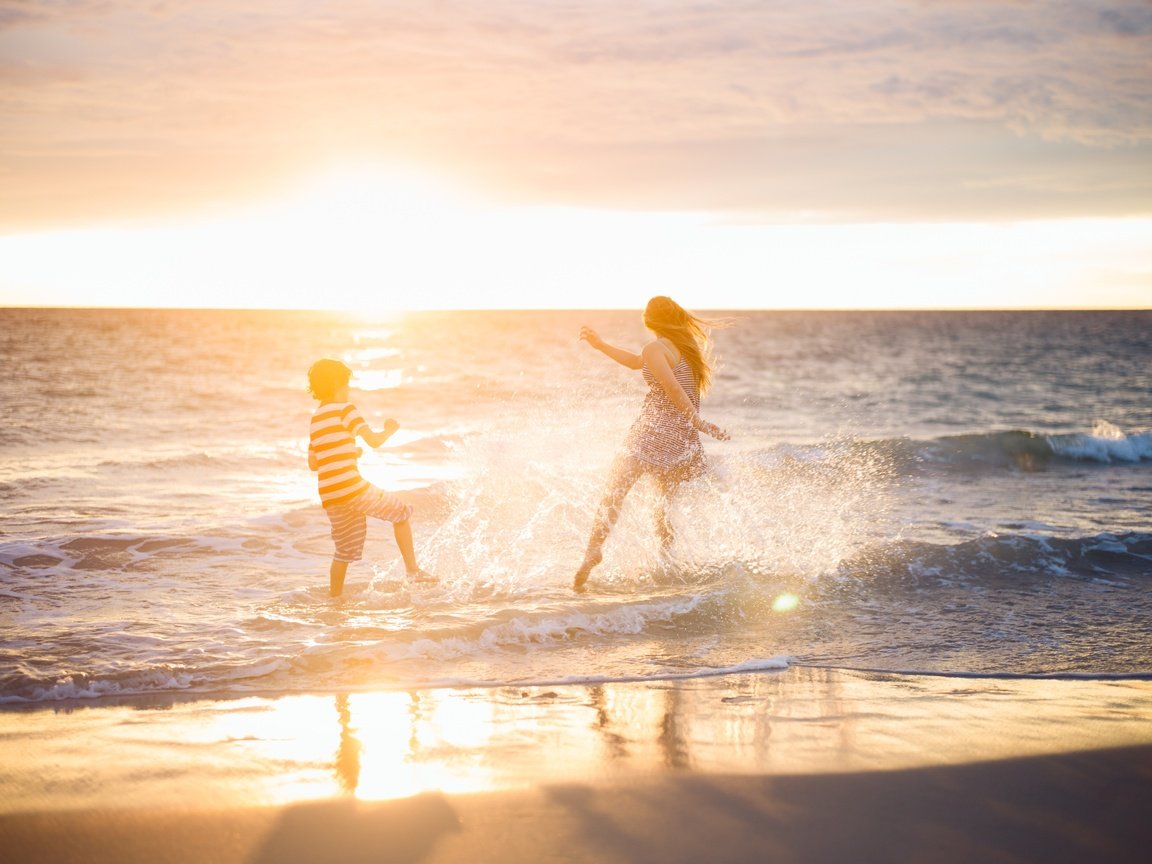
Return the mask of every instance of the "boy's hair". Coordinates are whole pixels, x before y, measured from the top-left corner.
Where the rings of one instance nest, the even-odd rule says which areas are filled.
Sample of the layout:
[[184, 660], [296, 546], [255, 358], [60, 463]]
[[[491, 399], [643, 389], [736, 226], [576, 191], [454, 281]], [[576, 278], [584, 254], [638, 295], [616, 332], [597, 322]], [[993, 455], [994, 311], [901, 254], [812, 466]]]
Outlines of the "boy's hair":
[[314, 398], [321, 401], [330, 401], [334, 396], [336, 390], [350, 381], [352, 370], [345, 364], [338, 360], [325, 358], [314, 363], [308, 371], [309, 391]]

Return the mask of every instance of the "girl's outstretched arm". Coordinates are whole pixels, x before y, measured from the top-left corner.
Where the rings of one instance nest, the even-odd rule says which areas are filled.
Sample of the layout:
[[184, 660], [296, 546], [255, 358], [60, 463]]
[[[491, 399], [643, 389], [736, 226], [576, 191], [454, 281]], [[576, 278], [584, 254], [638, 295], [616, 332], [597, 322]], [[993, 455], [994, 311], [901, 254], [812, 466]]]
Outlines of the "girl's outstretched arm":
[[645, 346], [642, 352], [642, 363], [647, 363], [649, 369], [674, 405], [686, 415], [694, 428], [720, 440], [728, 440], [730, 435], [715, 424], [705, 421], [700, 417], [687, 394], [674, 374], [665, 349], [656, 341]]
[[579, 339], [587, 342], [594, 348], [600, 351], [613, 360], [628, 368], [636, 370], [641, 369], [643, 362], [641, 356], [609, 344], [603, 341], [596, 331], [589, 327], [585, 326], [581, 328]]

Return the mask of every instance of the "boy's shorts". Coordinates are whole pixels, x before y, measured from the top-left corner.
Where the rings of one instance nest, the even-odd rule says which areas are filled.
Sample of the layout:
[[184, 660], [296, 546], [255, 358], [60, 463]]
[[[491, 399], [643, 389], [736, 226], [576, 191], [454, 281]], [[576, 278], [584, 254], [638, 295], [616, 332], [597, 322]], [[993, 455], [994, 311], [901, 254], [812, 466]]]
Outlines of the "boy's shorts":
[[410, 517], [413, 509], [398, 498], [371, 485], [364, 493], [349, 501], [326, 509], [331, 525], [331, 535], [335, 545], [334, 561], [352, 562], [361, 560], [366, 536], [366, 517], [370, 516], [395, 523], [406, 522]]

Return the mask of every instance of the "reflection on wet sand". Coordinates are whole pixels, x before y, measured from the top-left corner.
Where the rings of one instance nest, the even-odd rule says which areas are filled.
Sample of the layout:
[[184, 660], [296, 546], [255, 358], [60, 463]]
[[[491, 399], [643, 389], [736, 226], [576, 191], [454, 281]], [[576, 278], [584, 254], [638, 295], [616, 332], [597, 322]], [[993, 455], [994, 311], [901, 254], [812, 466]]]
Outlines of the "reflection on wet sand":
[[686, 718], [681, 709], [681, 692], [676, 689], [666, 689], [663, 694], [664, 709], [657, 740], [663, 755], [662, 763], [668, 769], [686, 769], [691, 768], [689, 737], [686, 733]]
[[[954, 679], [923, 677], [879, 684], [875, 677], [817, 669], [791, 670], [787, 674], [736, 676], [724, 679], [558, 688], [515, 688], [343, 694], [335, 697], [336, 724], [329, 793], [351, 795], [364, 800], [385, 800], [431, 791], [455, 793], [521, 788], [540, 783], [674, 773], [815, 773], [895, 768], [1012, 756], [1129, 742], [1088, 693], [1103, 686], [1097, 681], [1048, 725], [1033, 709], [1056, 684], [1066, 704], [1079, 685], [1074, 682], [1004, 681], [991, 688], [958, 690]], [[1112, 686], [1125, 691], [1134, 718], [1152, 713], [1152, 689], [1144, 682], [1117, 682]], [[269, 709], [285, 718], [298, 710], [311, 717], [310, 697], [295, 697], [271, 703]], [[308, 793], [322, 792], [322, 785], [312, 784]]]
[[557, 783], [609, 783], [684, 774], [810, 774], [915, 768], [1152, 742], [1152, 681], [972, 680], [922, 676], [891, 677], [796, 667], [776, 673], [660, 681], [583, 685], [368, 692], [176, 703], [147, 712], [132, 704], [58, 712], [0, 712], [0, 740], [15, 741], [35, 726], [35, 748], [7, 745], [0, 775], [0, 802], [20, 802], [22, 807], [180, 806], [191, 800], [273, 805], [335, 797], [379, 802], [431, 792], [453, 794], [522, 789]]
[[[339, 734], [332, 767], [340, 792], [364, 799], [386, 799], [432, 789], [462, 791], [523, 785], [523, 776], [513, 766], [532, 762], [530, 776], [543, 779], [557, 771], [566, 775], [579, 766], [616, 773], [624, 767], [683, 771], [693, 769], [693, 714], [699, 706], [681, 687], [626, 688], [598, 685], [583, 689], [587, 700], [561, 700], [556, 692], [533, 689], [504, 689], [494, 701], [486, 691], [394, 694], [339, 694], [334, 698]], [[749, 733], [753, 742], [764, 740], [759, 723], [740, 722], [721, 737], [731, 742]], [[554, 723], [557, 710], [568, 717], [563, 736], [546, 736], [549, 740], [533, 744], [537, 732]], [[595, 721], [585, 726], [578, 719], [591, 708]]]
[[336, 695], [336, 705], [340, 726], [339, 746], [336, 754], [334, 766], [339, 785], [344, 792], [354, 794], [358, 788], [360, 773], [360, 754], [362, 746], [351, 723], [351, 712], [349, 706], [349, 698], [347, 694]]

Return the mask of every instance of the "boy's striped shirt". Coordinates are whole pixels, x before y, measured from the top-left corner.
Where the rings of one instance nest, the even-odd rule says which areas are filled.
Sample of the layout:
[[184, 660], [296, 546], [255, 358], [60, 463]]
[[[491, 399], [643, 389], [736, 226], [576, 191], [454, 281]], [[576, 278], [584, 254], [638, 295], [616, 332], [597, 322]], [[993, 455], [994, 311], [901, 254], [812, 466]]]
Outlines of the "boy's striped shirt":
[[369, 484], [360, 475], [357, 463], [357, 449], [355, 438], [365, 421], [353, 403], [324, 403], [318, 407], [312, 418], [310, 430], [310, 451], [315, 455], [318, 466], [318, 485], [322, 505], [327, 508], [347, 502], [366, 491]]

